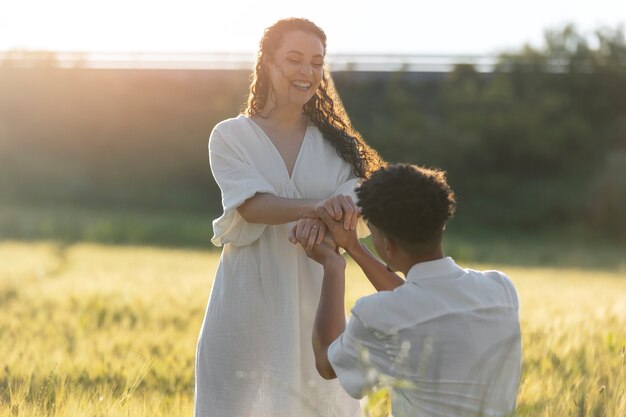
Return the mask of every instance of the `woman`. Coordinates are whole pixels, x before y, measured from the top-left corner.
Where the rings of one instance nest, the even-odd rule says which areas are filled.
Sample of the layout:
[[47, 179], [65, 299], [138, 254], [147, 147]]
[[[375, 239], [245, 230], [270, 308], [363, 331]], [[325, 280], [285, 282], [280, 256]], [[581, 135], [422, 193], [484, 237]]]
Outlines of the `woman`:
[[214, 222], [214, 244], [223, 248], [197, 348], [195, 416], [244, 417], [359, 416], [359, 404], [347, 396], [336, 382], [325, 381], [317, 374], [311, 344], [311, 332], [321, 287], [322, 269], [308, 258], [303, 249], [289, 242], [290, 229], [297, 220], [298, 237], [308, 237], [307, 246], [321, 243], [327, 228], [315, 211], [323, 206], [348, 228], [356, 228], [358, 212], [350, 196], [359, 178], [365, 177], [381, 164], [381, 160], [352, 128], [324, 67], [326, 40], [324, 32], [309, 20], [292, 18], [282, 20], [267, 28], [261, 41], [245, 114], [219, 123], [213, 130], [209, 142], [211, 169], [222, 192], [223, 215]]

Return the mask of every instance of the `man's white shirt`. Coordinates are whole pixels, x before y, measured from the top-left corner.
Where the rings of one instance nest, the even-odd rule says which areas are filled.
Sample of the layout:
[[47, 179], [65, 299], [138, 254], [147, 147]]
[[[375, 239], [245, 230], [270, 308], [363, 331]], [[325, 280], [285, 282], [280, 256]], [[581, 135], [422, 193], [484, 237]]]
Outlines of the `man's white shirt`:
[[521, 350], [518, 297], [514, 286], [508, 277], [499, 271], [477, 271], [460, 268], [450, 257], [443, 259], [416, 264], [407, 272], [406, 283], [392, 291], [381, 292], [359, 299], [352, 310], [352, 316], [343, 334], [329, 346], [328, 357], [342, 386], [352, 397], [361, 398], [379, 384], [392, 387], [392, 411], [395, 417], [478, 417], [507, 416], [514, 412], [520, 376]]

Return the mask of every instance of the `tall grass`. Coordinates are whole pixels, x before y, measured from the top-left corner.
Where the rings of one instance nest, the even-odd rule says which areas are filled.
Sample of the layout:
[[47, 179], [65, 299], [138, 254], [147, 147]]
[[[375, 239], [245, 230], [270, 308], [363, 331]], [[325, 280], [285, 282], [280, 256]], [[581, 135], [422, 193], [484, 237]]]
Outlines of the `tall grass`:
[[[216, 252], [135, 247], [116, 247], [88, 244], [64, 245], [42, 242], [0, 242], [0, 416], [64, 417], [129, 416], [192, 416], [194, 355], [196, 342], [218, 257]], [[626, 269], [605, 270], [500, 266], [512, 277], [520, 292], [524, 355], [523, 378], [518, 402], [520, 416], [564, 416], [623, 417], [626, 413]], [[353, 305], [357, 298], [374, 290], [354, 265], [349, 263], [347, 306]], [[368, 409], [372, 417], [386, 416], [389, 400], [383, 391], [370, 398]], [[495, 267], [480, 264], [473, 267]]]

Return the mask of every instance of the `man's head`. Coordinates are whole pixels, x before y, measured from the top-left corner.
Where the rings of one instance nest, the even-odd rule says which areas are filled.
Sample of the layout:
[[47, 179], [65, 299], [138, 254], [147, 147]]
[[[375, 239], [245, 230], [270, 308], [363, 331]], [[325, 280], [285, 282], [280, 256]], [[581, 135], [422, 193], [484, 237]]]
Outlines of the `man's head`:
[[363, 217], [369, 224], [377, 251], [383, 258], [387, 256], [385, 246], [390, 242], [409, 255], [415, 257], [424, 257], [440, 250], [443, 231], [447, 220], [454, 214], [456, 203], [454, 194], [447, 183], [444, 171], [405, 164], [394, 164], [378, 170], [357, 189], [358, 203]]

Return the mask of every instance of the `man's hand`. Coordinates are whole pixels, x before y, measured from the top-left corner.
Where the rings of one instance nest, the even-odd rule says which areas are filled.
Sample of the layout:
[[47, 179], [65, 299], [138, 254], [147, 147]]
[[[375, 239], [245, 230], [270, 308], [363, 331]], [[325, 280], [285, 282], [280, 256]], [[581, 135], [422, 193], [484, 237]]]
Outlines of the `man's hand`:
[[307, 256], [312, 259], [324, 266], [325, 269], [330, 268], [335, 268], [343, 270], [345, 269], [346, 263], [345, 259], [338, 253], [336, 249], [330, 246], [325, 242], [314, 246], [310, 249], [305, 249]]
[[341, 221], [345, 230], [356, 230], [357, 221], [359, 216], [359, 210], [358, 208], [350, 196], [344, 195], [336, 195], [321, 202], [316, 205], [316, 210], [319, 214], [320, 209], [325, 209], [331, 218], [337, 221]]
[[359, 245], [358, 237], [355, 229], [345, 229], [343, 222], [335, 220], [327, 211], [325, 208], [319, 208], [318, 212], [322, 221], [327, 227], [331, 235], [333, 240], [339, 247], [344, 248], [348, 253], [357, 245]]

